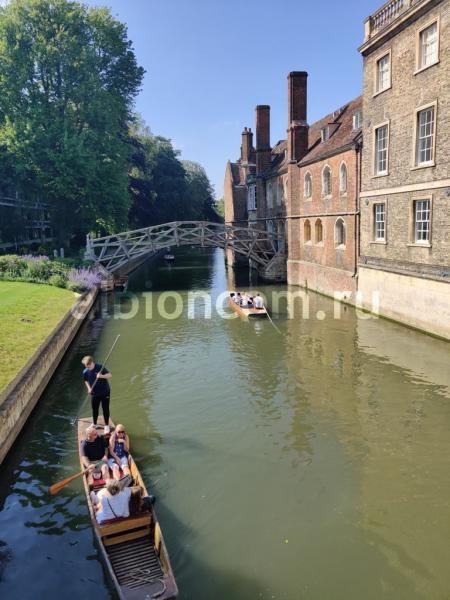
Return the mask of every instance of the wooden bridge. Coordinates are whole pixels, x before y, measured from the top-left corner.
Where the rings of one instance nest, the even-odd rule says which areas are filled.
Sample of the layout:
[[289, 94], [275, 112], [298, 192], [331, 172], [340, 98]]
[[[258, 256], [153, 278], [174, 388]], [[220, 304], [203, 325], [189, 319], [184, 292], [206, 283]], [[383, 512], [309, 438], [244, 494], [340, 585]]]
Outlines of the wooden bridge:
[[195, 245], [203, 247], [218, 247], [225, 250], [229, 248], [253, 261], [263, 269], [269, 267], [271, 262], [284, 256], [284, 243], [280, 244], [283, 249], [278, 251], [279, 239], [276, 234], [252, 228], [244, 228], [218, 223], [198, 221], [184, 221], [163, 224], [137, 230], [97, 238], [87, 235], [87, 241], [86, 258], [94, 261], [100, 267], [113, 274], [130, 262], [156, 253], [163, 249], [186, 245]]

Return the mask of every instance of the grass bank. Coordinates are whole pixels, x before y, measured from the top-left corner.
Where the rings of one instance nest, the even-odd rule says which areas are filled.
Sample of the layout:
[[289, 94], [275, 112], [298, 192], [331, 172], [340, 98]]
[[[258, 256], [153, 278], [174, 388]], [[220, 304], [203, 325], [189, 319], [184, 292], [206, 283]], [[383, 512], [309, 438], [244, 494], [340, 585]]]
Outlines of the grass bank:
[[4, 389], [14, 378], [71, 307], [75, 300], [73, 292], [51, 286], [17, 282], [0, 281], [0, 363], [3, 367], [0, 371], [0, 392]]

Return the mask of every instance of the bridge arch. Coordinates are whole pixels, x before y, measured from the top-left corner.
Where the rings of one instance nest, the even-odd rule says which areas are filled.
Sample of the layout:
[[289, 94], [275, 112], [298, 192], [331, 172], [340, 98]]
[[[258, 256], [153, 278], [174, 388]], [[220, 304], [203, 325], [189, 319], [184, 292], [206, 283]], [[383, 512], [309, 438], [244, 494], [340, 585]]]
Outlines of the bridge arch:
[[221, 223], [216, 223], [200, 221], [184, 221], [167, 223], [150, 227], [97, 238], [87, 235], [86, 257], [94, 262], [100, 267], [113, 274], [133, 260], [149, 256], [169, 247], [188, 245], [197, 245], [203, 247], [218, 247], [224, 249], [232, 248], [236, 253], [243, 255], [255, 262], [260, 267], [267, 268], [271, 262], [280, 257], [282, 253], [278, 248], [278, 234], [253, 228], [238, 227]]

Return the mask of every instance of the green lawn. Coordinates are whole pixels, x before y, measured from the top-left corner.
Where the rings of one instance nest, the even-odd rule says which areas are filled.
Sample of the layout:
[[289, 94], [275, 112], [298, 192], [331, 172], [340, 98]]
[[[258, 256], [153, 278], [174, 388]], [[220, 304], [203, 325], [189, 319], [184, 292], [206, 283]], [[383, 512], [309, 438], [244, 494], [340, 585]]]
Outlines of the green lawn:
[[16, 282], [10, 282], [0, 281], [0, 363], [3, 367], [0, 371], [0, 391], [13, 379], [74, 303], [75, 297], [73, 293], [67, 290], [45, 285]]

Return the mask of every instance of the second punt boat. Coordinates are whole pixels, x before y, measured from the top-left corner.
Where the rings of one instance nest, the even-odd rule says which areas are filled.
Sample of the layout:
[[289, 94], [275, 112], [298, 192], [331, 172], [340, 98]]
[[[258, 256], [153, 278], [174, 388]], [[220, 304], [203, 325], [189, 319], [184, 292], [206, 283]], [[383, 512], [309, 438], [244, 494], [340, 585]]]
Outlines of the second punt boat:
[[233, 298], [234, 298], [235, 292], [229, 292], [229, 304], [231, 308], [243, 318], [247, 319], [248, 318], [263, 318], [267, 317], [267, 311], [264, 307], [260, 309], [254, 308], [246, 308], [242, 307], [235, 302]]

